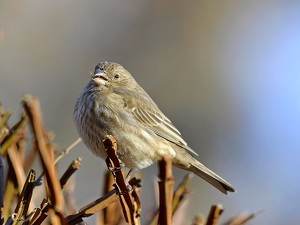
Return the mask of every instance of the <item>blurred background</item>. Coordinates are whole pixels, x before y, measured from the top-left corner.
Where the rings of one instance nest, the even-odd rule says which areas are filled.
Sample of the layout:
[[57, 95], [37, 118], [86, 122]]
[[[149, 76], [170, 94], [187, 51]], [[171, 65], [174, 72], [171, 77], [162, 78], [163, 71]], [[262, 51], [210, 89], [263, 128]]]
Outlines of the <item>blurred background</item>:
[[[225, 196], [202, 180], [195, 177], [192, 184], [193, 193], [189, 201], [190, 206], [187, 212], [189, 220], [200, 211], [206, 216], [211, 205], [217, 203], [223, 204], [225, 211], [222, 217], [223, 221], [245, 210], [252, 212], [264, 210], [252, 223], [257, 224], [300, 224], [300, 214], [295, 212], [299, 205], [300, 187], [300, 73], [300, 2], [291, 0], [239, 1], [169, 1], [132, 0], [124, 1], [93, 0], [37, 1], [0, 0], [0, 100], [5, 107], [14, 109], [14, 116], [10, 122], [15, 123], [21, 110], [20, 101], [23, 93], [30, 93], [40, 99], [47, 129], [54, 131], [59, 149], [63, 149], [77, 138], [72, 116], [73, 107], [77, 96], [88, 81], [96, 63], [106, 60], [118, 62], [128, 69], [177, 127], [191, 147], [198, 152], [200, 161], [218, 173], [236, 187], [238, 192]], [[102, 186], [102, 171], [106, 170], [103, 161], [94, 157], [81, 143], [59, 167], [63, 172], [74, 157], [83, 156], [82, 168], [77, 172], [75, 194], [78, 208], [92, 201], [98, 196]], [[154, 178], [144, 180], [142, 193], [143, 221], [147, 221], [147, 211], [156, 204], [153, 199], [157, 167], [153, 166], [142, 171], [145, 177]], [[174, 169], [177, 183], [185, 173]], [[86, 221], [93, 225], [94, 216]]]

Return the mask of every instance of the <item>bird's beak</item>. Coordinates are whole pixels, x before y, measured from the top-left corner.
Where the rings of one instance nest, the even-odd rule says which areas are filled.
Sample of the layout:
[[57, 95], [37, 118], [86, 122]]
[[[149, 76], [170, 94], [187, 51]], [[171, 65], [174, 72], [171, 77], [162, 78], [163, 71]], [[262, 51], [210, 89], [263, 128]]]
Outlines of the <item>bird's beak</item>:
[[105, 74], [103, 70], [98, 69], [94, 71], [96, 72], [95, 73], [93, 77], [92, 78], [93, 82], [94, 80], [95, 85], [100, 86], [102, 86], [106, 84], [106, 83], [109, 79], [107, 75]]

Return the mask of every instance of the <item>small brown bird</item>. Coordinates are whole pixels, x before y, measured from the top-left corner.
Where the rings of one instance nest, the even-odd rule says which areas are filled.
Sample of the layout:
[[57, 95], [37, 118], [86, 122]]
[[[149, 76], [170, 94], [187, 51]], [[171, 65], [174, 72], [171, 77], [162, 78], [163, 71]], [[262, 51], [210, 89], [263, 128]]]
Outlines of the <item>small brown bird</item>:
[[191, 154], [198, 155], [187, 144], [182, 138], [180, 133], [168, 118], [163, 114], [155, 103], [125, 68], [116, 63], [108, 62], [102, 62], [95, 67], [95, 71], [90, 81], [82, 91], [77, 100], [73, 114], [78, 133], [87, 147], [94, 153], [104, 159], [106, 158], [106, 153], [102, 141], [106, 135], [110, 134], [115, 136], [118, 142], [118, 153], [119, 157], [126, 167], [132, 169], [141, 169], [149, 166], [163, 157], [172, 157], [174, 165], [185, 170], [193, 172], [211, 184], [225, 194], [235, 191], [233, 187], [227, 182], [195, 159]]

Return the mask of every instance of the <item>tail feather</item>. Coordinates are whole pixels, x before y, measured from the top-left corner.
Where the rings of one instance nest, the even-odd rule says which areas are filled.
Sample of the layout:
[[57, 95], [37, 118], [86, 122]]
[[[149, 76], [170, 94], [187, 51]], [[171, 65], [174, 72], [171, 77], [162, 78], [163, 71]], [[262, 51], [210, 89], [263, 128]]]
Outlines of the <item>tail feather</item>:
[[209, 183], [225, 194], [229, 194], [226, 192], [235, 192], [235, 191], [234, 187], [229, 184], [229, 183], [212, 171], [199, 162], [195, 160], [195, 163], [188, 169], [191, 171], [208, 182]]

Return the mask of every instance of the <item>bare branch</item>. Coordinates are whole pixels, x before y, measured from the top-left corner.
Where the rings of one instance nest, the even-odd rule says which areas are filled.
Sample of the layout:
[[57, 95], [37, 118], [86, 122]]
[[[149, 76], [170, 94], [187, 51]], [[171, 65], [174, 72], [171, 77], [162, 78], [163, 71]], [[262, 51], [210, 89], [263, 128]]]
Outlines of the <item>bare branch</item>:
[[62, 213], [64, 208], [64, 201], [59, 181], [54, 164], [53, 158], [51, 156], [51, 147], [49, 146], [49, 142], [47, 138], [47, 135], [43, 126], [42, 117], [40, 109], [40, 105], [38, 100], [28, 95], [24, 97], [23, 104], [25, 110], [29, 118], [31, 124], [32, 130], [35, 136], [39, 153], [42, 163], [43, 169], [45, 173], [48, 187], [49, 185], [49, 190], [52, 208], [55, 209], [55, 219], [53, 215], [52, 220], [55, 221], [60, 221], [60, 225], [65, 223], [63, 219]]
[[61, 188], [63, 188], [65, 184], [66, 184], [68, 180], [72, 175], [74, 173], [80, 168], [80, 166], [82, 159], [83, 158], [79, 157], [75, 160], [73, 160], [73, 161], [69, 166], [61, 178], [60, 181]]
[[263, 212], [263, 210], [262, 210], [260, 211], [259, 211], [255, 213], [248, 214], [242, 213], [237, 216], [233, 218], [229, 221], [223, 224], [226, 225], [244, 225], [251, 221], [259, 214]]
[[217, 225], [221, 215], [223, 211], [223, 209], [222, 205], [218, 204], [212, 206], [207, 219], [206, 224], [207, 225]]
[[81, 142], [81, 139], [79, 138], [72, 143], [64, 150], [61, 152], [60, 153], [57, 157], [54, 162], [54, 164], [56, 164], [65, 156], [77, 145]]
[[[78, 213], [74, 215], [69, 215], [66, 219], [68, 225], [73, 225], [83, 221], [83, 217], [88, 217], [94, 214], [107, 207], [113, 203], [117, 202], [119, 199], [118, 195], [116, 195], [116, 190], [114, 189], [110, 191], [101, 197], [80, 209]], [[133, 180], [133, 179], [129, 182], [131, 186], [135, 186], [139, 187], [140, 185], [140, 180]]]
[[183, 202], [183, 200], [186, 196], [187, 193], [189, 193], [188, 188], [190, 184], [193, 177], [193, 175], [192, 173], [188, 173], [183, 179], [181, 183], [178, 186], [175, 192], [174, 191], [173, 203], [172, 210], [173, 216], [177, 210], [182, 202]]
[[170, 158], [167, 158], [163, 159], [158, 162], [159, 168], [159, 175], [158, 175], [160, 179], [159, 184], [159, 211], [158, 224], [163, 225], [171, 225], [172, 223], [172, 204], [173, 196], [174, 182], [174, 178], [172, 174], [172, 159]]
[[18, 135], [19, 135], [19, 131], [23, 128], [24, 128], [27, 123], [27, 118], [24, 116], [22, 116], [21, 120], [17, 123], [9, 130], [9, 134], [5, 137], [1, 144], [1, 154], [4, 156], [6, 156], [8, 147], [12, 145], [14, 143], [16, 143], [19, 138]]

